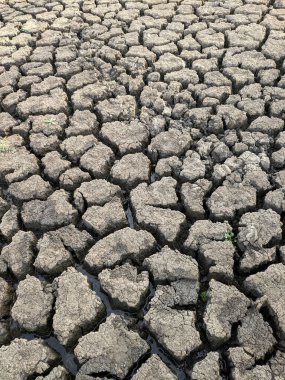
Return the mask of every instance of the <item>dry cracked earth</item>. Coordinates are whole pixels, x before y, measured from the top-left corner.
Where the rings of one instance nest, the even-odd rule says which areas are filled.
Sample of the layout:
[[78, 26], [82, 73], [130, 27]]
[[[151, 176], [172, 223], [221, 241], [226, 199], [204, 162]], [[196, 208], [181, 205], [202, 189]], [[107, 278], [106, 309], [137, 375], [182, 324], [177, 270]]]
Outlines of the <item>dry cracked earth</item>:
[[285, 243], [283, 229], [285, 205], [285, 0], [0, 0], [0, 361], [0, 380], [107, 380], [285, 380]]

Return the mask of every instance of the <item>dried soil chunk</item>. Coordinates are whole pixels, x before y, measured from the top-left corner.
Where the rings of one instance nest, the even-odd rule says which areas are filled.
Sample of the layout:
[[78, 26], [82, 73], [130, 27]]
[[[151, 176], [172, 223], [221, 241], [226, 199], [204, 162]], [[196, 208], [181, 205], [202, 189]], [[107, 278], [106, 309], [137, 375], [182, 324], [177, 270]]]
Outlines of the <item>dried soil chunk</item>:
[[239, 224], [238, 243], [241, 249], [260, 249], [268, 244], [271, 240], [280, 240], [282, 235], [282, 224], [280, 220], [280, 215], [271, 209], [265, 210], [260, 209], [259, 211], [245, 214], [240, 218]]
[[1, 221], [0, 228], [1, 233], [6, 239], [10, 241], [14, 235], [15, 234], [20, 230], [19, 215], [19, 211], [17, 207], [12, 205], [8, 211], [4, 214]]
[[100, 120], [104, 123], [116, 121], [129, 121], [135, 119], [136, 115], [136, 109], [137, 107], [135, 97], [128, 95], [124, 95], [122, 96], [118, 96], [115, 98], [113, 98], [99, 102], [95, 109], [98, 114]]
[[203, 380], [207, 379], [216, 380], [220, 380], [220, 379], [219, 354], [216, 352], [209, 352], [204, 359], [203, 359], [194, 365], [191, 375], [191, 379], [194, 380]]
[[22, 147], [17, 149], [9, 149], [5, 152], [1, 152], [0, 169], [0, 182], [6, 182], [9, 184], [16, 181], [20, 181], [25, 179], [30, 175], [38, 173], [39, 170], [38, 161], [35, 155], [31, 154], [26, 148]]
[[115, 157], [112, 149], [102, 143], [98, 143], [92, 148], [87, 151], [80, 159], [80, 166], [84, 169], [90, 172], [93, 177], [98, 178], [103, 178], [107, 176], [112, 165], [114, 161]]
[[270, 359], [270, 364], [271, 370], [273, 374], [277, 380], [284, 380], [285, 378], [285, 353], [278, 350], [273, 358]]
[[127, 323], [122, 316], [111, 314], [107, 319], [105, 323], [101, 324], [97, 332], [91, 332], [80, 339], [78, 344], [75, 349], [75, 354], [80, 363], [85, 362], [80, 370], [79, 374], [100, 374], [106, 372], [117, 377], [122, 380], [127, 374], [129, 370], [148, 350], [148, 344], [135, 332], [130, 329]]
[[174, 129], [170, 129], [169, 131], [162, 132], [160, 133], [152, 139], [150, 144], [148, 147], [148, 151], [153, 160], [157, 160], [157, 158], [163, 158], [171, 156], [181, 156], [189, 149], [191, 141], [191, 135], [187, 132], [183, 132], [183, 133], [178, 130]]
[[211, 182], [205, 179], [202, 179], [193, 184], [191, 183], [183, 183], [181, 187], [181, 199], [186, 211], [187, 216], [190, 218], [200, 219], [204, 219], [205, 217], [204, 202], [204, 198], [206, 194], [211, 188], [212, 185]]
[[98, 132], [98, 124], [97, 120], [96, 115], [87, 110], [79, 111], [81, 110], [76, 110], [70, 120], [70, 125], [69, 127], [65, 129], [66, 136], [68, 137], [72, 136], [87, 135], [93, 134]]
[[236, 186], [222, 186], [213, 192], [207, 203], [210, 210], [210, 214], [212, 218], [216, 220], [233, 219], [236, 213], [243, 213], [249, 211], [255, 207], [256, 203], [256, 189], [250, 186]]
[[103, 270], [99, 275], [99, 280], [104, 291], [109, 294], [115, 306], [121, 308], [125, 308], [138, 309], [144, 301], [148, 290], [149, 284], [148, 272], [144, 271], [138, 274], [137, 268], [127, 263], [125, 265], [119, 266], [112, 270], [108, 269]]
[[69, 197], [67, 193], [63, 190], [57, 190], [45, 201], [35, 200], [28, 202], [23, 205], [21, 214], [22, 216], [23, 222], [26, 228], [34, 230], [44, 230], [44, 231], [60, 227], [75, 222], [77, 216], [77, 212], [69, 202]]
[[177, 376], [173, 374], [173, 373], [159, 357], [158, 355], [154, 354], [138, 369], [138, 370], [132, 378], [132, 380], [148, 380], [152, 379], [161, 380], [177, 380]]
[[67, 101], [67, 95], [63, 90], [59, 89], [51, 90], [50, 95], [32, 96], [22, 102], [19, 103], [17, 107], [17, 111], [21, 118], [25, 119], [29, 116], [32, 115], [53, 114], [57, 114], [62, 112], [66, 114], [68, 110]]
[[156, 207], [150, 206], [144, 206], [136, 208], [136, 219], [139, 225], [154, 234], [157, 234], [160, 240], [167, 243], [173, 243], [177, 239], [184, 229], [186, 222], [186, 216], [179, 211], [168, 209], [164, 209]]
[[33, 175], [26, 180], [19, 182], [15, 182], [10, 185], [8, 189], [8, 194], [12, 197], [14, 201], [19, 202], [26, 202], [34, 199], [45, 200], [53, 191], [52, 187], [49, 182], [45, 181], [38, 175]]
[[92, 135], [87, 135], [85, 136], [72, 136], [64, 140], [60, 146], [61, 150], [65, 153], [70, 160], [74, 162], [78, 161], [86, 151], [87, 151], [91, 148], [97, 143], [97, 139]]
[[[57, 354], [40, 339], [27, 340], [25, 339], [15, 339], [7, 346], [2, 346], [0, 349], [0, 373], [5, 375], [5, 380], [24, 380], [35, 374], [41, 374], [49, 370], [57, 358]], [[11, 358], [13, 358], [13, 365], [11, 365]]]
[[181, 58], [174, 55], [170, 53], [166, 53], [161, 56], [160, 57], [158, 61], [154, 63], [155, 69], [155, 70], [163, 74], [165, 74], [171, 72], [180, 70], [185, 68], [185, 62]]
[[145, 231], [137, 231], [128, 227], [115, 232], [100, 240], [91, 248], [85, 258], [85, 262], [92, 269], [97, 271], [105, 267], [112, 267], [120, 263], [129, 258], [140, 264], [144, 258], [152, 254], [155, 249], [156, 242], [153, 236], [149, 233]]
[[110, 175], [111, 175], [113, 182], [123, 186], [131, 188], [136, 186], [141, 182], [148, 181], [150, 174], [150, 160], [142, 153], [137, 153], [133, 154], [128, 154], [124, 156], [118, 161], [117, 160], [112, 168]]
[[213, 222], [209, 220], [198, 220], [190, 228], [188, 237], [184, 244], [184, 247], [192, 251], [196, 251], [200, 249], [204, 244], [209, 243], [213, 241], [225, 241], [225, 234], [232, 231], [232, 229], [228, 222]]
[[0, 196], [0, 220], [1, 220], [5, 213], [9, 210], [10, 206], [9, 206], [8, 202], [7, 202], [2, 198]]
[[209, 286], [209, 299], [204, 317], [204, 321], [206, 328], [206, 334], [212, 346], [217, 347], [230, 339], [232, 324], [241, 320], [246, 313], [247, 309], [250, 305], [250, 300], [233, 286], [228, 286], [216, 281], [212, 279]]
[[119, 186], [113, 184], [103, 179], [98, 179], [88, 182], [82, 183], [80, 187], [74, 192], [74, 202], [77, 208], [82, 212], [86, 206], [88, 207], [96, 205], [97, 206], [102, 206], [107, 203], [111, 201], [115, 198], [122, 198], [122, 192]]
[[13, 294], [13, 290], [12, 288], [4, 279], [0, 278], [0, 318], [2, 318], [8, 315], [10, 310], [10, 304], [12, 300]]
[[245, 288], [249, 291], [255, 296], [261, 297], [266, 295], [265, 304], [269, 308], [271, 316], [272, 316], [278, 328], [279, 334], [284, 341], [285, 335], [285, 320], [284, 309], [285, 305], [284, 302], [285, 280], [285, 265], [281, 264], [274, 264], [270, 266], [263, 272], [258, 273], [250, 276], [244, 281]]
[[63, 366], [60, 365], [56, 367], [52, 369], [52, 370], [48, 375], [44, 376], [37, 376], [35, 380], [68, 380], [69, 376], [68, 372], [67, 371]]
[[276, 135], [283, 130], [284, 125], [284, 121], [281, 119], [273, 117], [271, 118], [267, 116], [261, 116], [254, 120], [247, 129], [247, 131], [254, 132], [259, 132], [271, 135]]
[[68, 169], [63, 173], [61, 174], [59, 178], [60, 187], [68, 191], [72, 191], [74, 190], [82, 184], [80, 183], [91, 180], [91, 178], [90, 174], [83, 171], [78, 167], [75, 167]]
[[144, 124], [143, 124], [137, 120], [134, 120], [129, 123], [116, 121], [111, 123], [105, 123], [101, 130], [101, 134], [102, 138], [106, 140], [113, 148], [118, 149], [121, 155], [128, 153], [133, 153], [141, 151], [147, 144], [149, 135], [148, 131]]
[[51, 275], [58, 275], [70, 265], [72, 265], [72, 257], [69, 251], [65, 247], [62, 241], [58, 235], [54, 232], [43, 234], [43, 238], [38, 241], [37, 247], [39, 252], [34, 263], [35, 268], [41, 272], [47, 273]]
[[78, 272], [75, 268], [70, 267], [55, 280], [57, 287], [57, 296], [55, 306], [55, 314], [53, 320], [53, 328], [56, 335], [60, 342], [65, 345], [74, 344], [80, 336], [93, 328], [101, 319], [104, 311], [104, 306], [102, 302], [91, 288], [86, 276]]
[[178, 251], [175, 251], [165, 246], [161, 251], [144, 260], [143, 265], [145, 267], [150, 271], [154, 279], [155, 283], [162, 284], [170, 282], [176, 291], [176, 295], [180, 305], [194, 304], [197, 302], [199, 287], [199, 274], [197, 262], [192, 258], [182, 254]]
[[127, 221], [125, 213], [122, 204], [120, 200], [116, 198], [102, 206], [93, 206], [89, 207], [82, 217], [84, 225], [92, 231], [100, 236], [105, 235], [123, 227], [127, 226]]
[[87, 231], [83, 230], [82, 231], [78, 229], [72, 224], [65, 226], [53, 232], [51, 232], [52, 236], [54, 234], [59, 236], [63, 243], [66, 248], [77, 256], [80, 261], [83, 258], [87, 251], [94, 242], [93, 238]]
[[272, 247], [270, 248], [262, 248], [254, 249], [250, 248], [246, 250], [239, 263], [241, 271], [247, 273], [257, 269], [263, 265], [272, 262], [276, 259], [276, 247]]
[[25, 280], [21, 281], [18, 286], [16, 292], [17, 298], [13, 306], [11, 313], [13, 320], [17, 322], [21, 328], [30, 332], [48, 329], [48, 321], [51, 315], [54, 297], [51, 290], [51, 286], [45, 284], [36, 278], [28, 275]]
[[61, 174], [69, 168], [70, 168], [71, 164], [68, 160], [63, 159], [63, 157], [56, 151], [55, 151], [47, 153], [41, 160], [42, 161], [44, 168], [44, 172], [50, 180], [54, 181], [58, 181]]
[[170, 177], [165, 177], [149, 185], [145, 184], [141, 184], [131, 191], [131, 200], [132, 204], [135, 208], [144, 205], [162, 207], [174, 207], [177, 205], [178, 199], [176, 192], [177, 181]]
[[177, 310], [173, 308], [176, 303], [175, 289], [169, 286], [162, 286], [158, 285], [154, 298], [150, 301], [150, 309], [147, 313], [144, 318], [150, 330], [156, 337], [159, 343], [178, 360], [182, 360], [194, 350], [198, 349], [201, 345], [200, 335], [195, 326], [195, 313], [188, 310]]
[[241, 324], [238, 328], [237, 338], [240, 345], [242, 346], [246, 353], [251, 355], [257, 360], [263, 359], [267, 353], [272, 351], [274, 346], [276, 343], [272, 330], [269, 324], [265, 321], [260, 313], [255, 309], [249, 309], [247, 314], [242, 320]]
[[203, 264], [204, 268], [209, 270], [209, 274], [211, 278], [226, 280], [233, 279], [234, 273], [233, 275], [234, 257], [235, 249], [233, 244], [229, 241], [212, 241], [209, 243], [203, 244], [200, 248], [198, 256]]
[[34, 258], [34, 250], [36, 243], [36, 236], [31, 232], [18, 231], [14, 236], [11, 243], [3, 248], [1, 253], [1, 257], [7, 265], [15, 277], [19, 280], [25, 278], [26, 275], [32, 271], [32, 265]]

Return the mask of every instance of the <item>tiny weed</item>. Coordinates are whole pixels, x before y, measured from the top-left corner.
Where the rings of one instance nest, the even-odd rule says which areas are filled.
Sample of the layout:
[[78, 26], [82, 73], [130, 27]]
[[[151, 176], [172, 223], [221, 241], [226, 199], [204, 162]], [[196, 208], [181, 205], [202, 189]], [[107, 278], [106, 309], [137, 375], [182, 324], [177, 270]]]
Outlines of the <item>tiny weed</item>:
[[9, 151], [10, 150], [9, 143], [6, 138], [2, 138], [1, 140], [0, 138], [0, 153], [4, 153]]
[[207, 302], [208, 298], [208, 296], [207, 291], [202, 291], [200, 295], [201, 299], [202, 302], [205, 303]]
[[233, 232], [226, 232], [224, 236], [224, 240], [229, 241], [233, 242], [231, 243], [236, 243], [236, 238]]
[[20, 32], [25, 33], [31, 33], [28, 29], [22, 28], [21, 27]]
[[53, 119], [47, 119], [43, 121], [43, 122], [49, 126], [52, 126], [57, 124], [57, 122]]

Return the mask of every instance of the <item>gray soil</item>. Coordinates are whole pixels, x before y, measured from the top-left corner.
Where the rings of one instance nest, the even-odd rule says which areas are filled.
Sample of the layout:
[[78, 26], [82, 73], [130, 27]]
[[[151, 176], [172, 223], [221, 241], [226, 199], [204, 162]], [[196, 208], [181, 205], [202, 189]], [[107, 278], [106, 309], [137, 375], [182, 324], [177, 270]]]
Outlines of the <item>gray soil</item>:
[[283, 227], [285, 204], [285, 0], [0, 0], [0, 380], [285, 380], [285, 241]]

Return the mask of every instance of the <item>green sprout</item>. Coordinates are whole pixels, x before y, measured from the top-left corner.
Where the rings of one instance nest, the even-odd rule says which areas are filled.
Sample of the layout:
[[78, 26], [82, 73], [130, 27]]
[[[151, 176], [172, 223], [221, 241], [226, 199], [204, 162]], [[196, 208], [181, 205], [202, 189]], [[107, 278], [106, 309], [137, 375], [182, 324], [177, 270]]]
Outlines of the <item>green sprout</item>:
[[43, 121], [43, 122], [49, 126], [53, 126], [57, 124], [56, 120], [52, 119], [47, 119]]
[[204, 303], [206, 303], [208, 299], [208, 296], [207, 291], [202, 291], [200, 295], [201, 301]]
[[224, 240], [232, 242], [233, 244], [236, 243], [236, 238], [234, 233], [232, 232], [226, 232], [224, 235]]
[[2, 138], [1, 140], [0, 138], [0, 153], [4, 153], [9, 151], [10, 149], [9, 143], [7, 139], [6, 138]]

